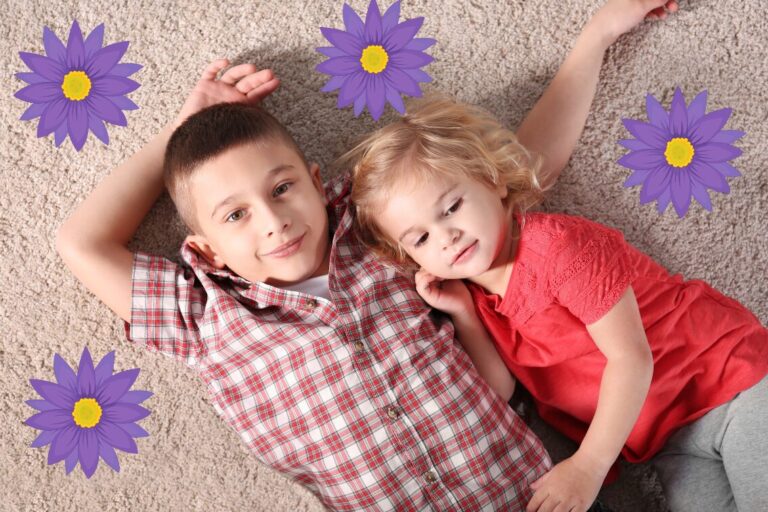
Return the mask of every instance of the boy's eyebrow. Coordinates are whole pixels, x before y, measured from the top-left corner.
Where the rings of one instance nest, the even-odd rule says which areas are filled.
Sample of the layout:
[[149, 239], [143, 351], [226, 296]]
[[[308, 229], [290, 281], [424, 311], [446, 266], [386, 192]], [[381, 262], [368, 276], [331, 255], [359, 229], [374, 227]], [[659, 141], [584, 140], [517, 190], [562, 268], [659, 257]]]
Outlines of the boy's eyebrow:
[[[439, 204], [443, 199], [447, 195], [451, 192], [458, 187], [458, 184], [454, 184], [453, 186], [443, 192], [437, 199], [434, 204], [435, 206]], [[410, 227], [404, 232], [399, 236], [398, 242], [401, 242], [404, 237], [412, 231], [414, 230], [414, 227]]]
[[[214, 217], [219, 208], [226, 205], [234, 202], [240, 197], [240, 193], [234, 193], [229, 196], [217, 204], [213, 210], [211, 217], [212, 219]], [[293, 168], [293, 166], [289, 164], [281, 164], [270, 170], [267, 174], [267, 178], [270, 178], [282, 172]]]

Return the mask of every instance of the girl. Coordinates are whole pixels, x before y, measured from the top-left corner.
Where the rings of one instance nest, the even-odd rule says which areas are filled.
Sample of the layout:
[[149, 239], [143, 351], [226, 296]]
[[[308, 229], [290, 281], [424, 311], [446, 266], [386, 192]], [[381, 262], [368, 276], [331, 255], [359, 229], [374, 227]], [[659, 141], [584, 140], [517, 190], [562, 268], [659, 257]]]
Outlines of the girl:
[[576, 452], [532, 485], [535, 493], [528, 510], [581, 510], [595, 498], [612, 464], [620, 453], [632, 463], [653, 459], [673, 510], [768, 510], [768, 487], [764, 475], [768, 473], [768, 331], [750, 311], [700, 280], [685, 281], [680, 274], [670, 275], [663, 267], [625, 241], [619, 231], [576, 216], [530, 211], [542, 201], [538, 161], [508, 131], [483, 110], [438, 98], [410, 107], [406, 117], [371, 134], [341, 159], [353, 162], [353, 199], [359, 236], [368, 246], [404, 270], [416, 270], [416, 287], [427, 303], [451, 315], [455, 324], [480, 319], [493, 340], [497, 353], [481, 337], [462, 341], [481, 373], [497, 392], [508, 398], [515, 383], [509, 374], [497, 372], [491, 360], [500, 356], [508, 369], [532, 394], [541, 417], [581, 445]]

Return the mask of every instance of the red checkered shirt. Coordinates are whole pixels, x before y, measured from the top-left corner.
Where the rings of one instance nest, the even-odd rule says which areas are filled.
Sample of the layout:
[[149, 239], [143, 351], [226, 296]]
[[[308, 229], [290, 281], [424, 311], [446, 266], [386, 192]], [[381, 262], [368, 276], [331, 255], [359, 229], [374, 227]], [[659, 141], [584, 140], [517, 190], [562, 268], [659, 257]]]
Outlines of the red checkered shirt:
[[327, 507], [337, 510], [506, 510], [523, 510], [533, 494], [528, 486], [552, 467], [542, 443], [480, 377], [454, 337], [452, 322], [432, 312], [416, 292], [412, 281], [380, 263], [354, 238], [352, 211], [348, 209], [349, 175], [341, 175], [326, 184], [330, 230], [332, 234], [329, 280], [331, 300], [251, 282], [227, 270], [215, 269], [184, 244], [181, 250], [182, 266], [162, 257], [136, 252], [133, 261], [131, 323], [125, 325], [127, 339], [187, 363], [202, 377], [217, 413], [235, 430], [260, 461], [311, 489]]

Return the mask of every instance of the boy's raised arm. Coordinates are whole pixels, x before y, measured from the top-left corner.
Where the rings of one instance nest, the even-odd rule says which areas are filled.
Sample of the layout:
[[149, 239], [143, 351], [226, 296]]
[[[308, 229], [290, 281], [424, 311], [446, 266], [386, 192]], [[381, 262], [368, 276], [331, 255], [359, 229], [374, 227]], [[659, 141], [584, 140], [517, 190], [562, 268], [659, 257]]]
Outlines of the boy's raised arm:
[[231, 68], [218, 81], [215, 75], [229, 63], [226, 59], [219, 59], [208, 66], [196, 86], [190, 94], [176, 119], [165, 127], [140, 150], [113, 170], [82, 202], [57, 231], [56, 249], [68, 267], [85, 286], [124, 320], [130, 322], [131, 276], [133, 255], [126, 247], [147, 214], [164, 189], [162, 171], [165, 148], [175, 128], [190, 115], [212, 104], [239, 101], [254, 104], [276, 89], [279, 83], [269, 70], [258, 71], [252, 64], [244, 64]]
[[517, 135], [520, 142], [528, 148], [543, 156], [543, 166], [540, 178], [542, 189], [547, 190], [553, 186], [568, 161], [583, 130], [596, 89], [605, 50], [621, 35], [627, 32], [647, 18], [666, 18], [665, 8], [674, 13], [678, 8], [676, 0], [608, 0], [604, 6], [591, 18], [578, 37], [573, 47], [550, 84], [518, 128]]

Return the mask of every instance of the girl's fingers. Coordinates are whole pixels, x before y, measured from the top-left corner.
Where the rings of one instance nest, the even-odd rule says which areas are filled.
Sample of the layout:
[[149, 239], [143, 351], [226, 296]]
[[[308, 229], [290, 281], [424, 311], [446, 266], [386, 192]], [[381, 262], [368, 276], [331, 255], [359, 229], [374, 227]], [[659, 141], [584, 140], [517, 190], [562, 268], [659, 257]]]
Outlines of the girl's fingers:
[[250, 74], [258, 72], [258, 70], [254, 64], [247, 63], [234, 66], [225, 72], [222, 76], [220, 80], [226, 84], [233, 85], [241, 79]]
[[274, 74], [269, 68], [264, 70], [258, 71], [248, 75], [237, 82], [236, 87], [242, 94], [248, 94], [251, 90], [269, 82], [274, 79]]
[[225, 68], [229, 63], [228, 59], [222, 58], [213, 61], [206, 67], [201, 76], [201, 79], [208, 80], [213, 80], [221, 69]]

